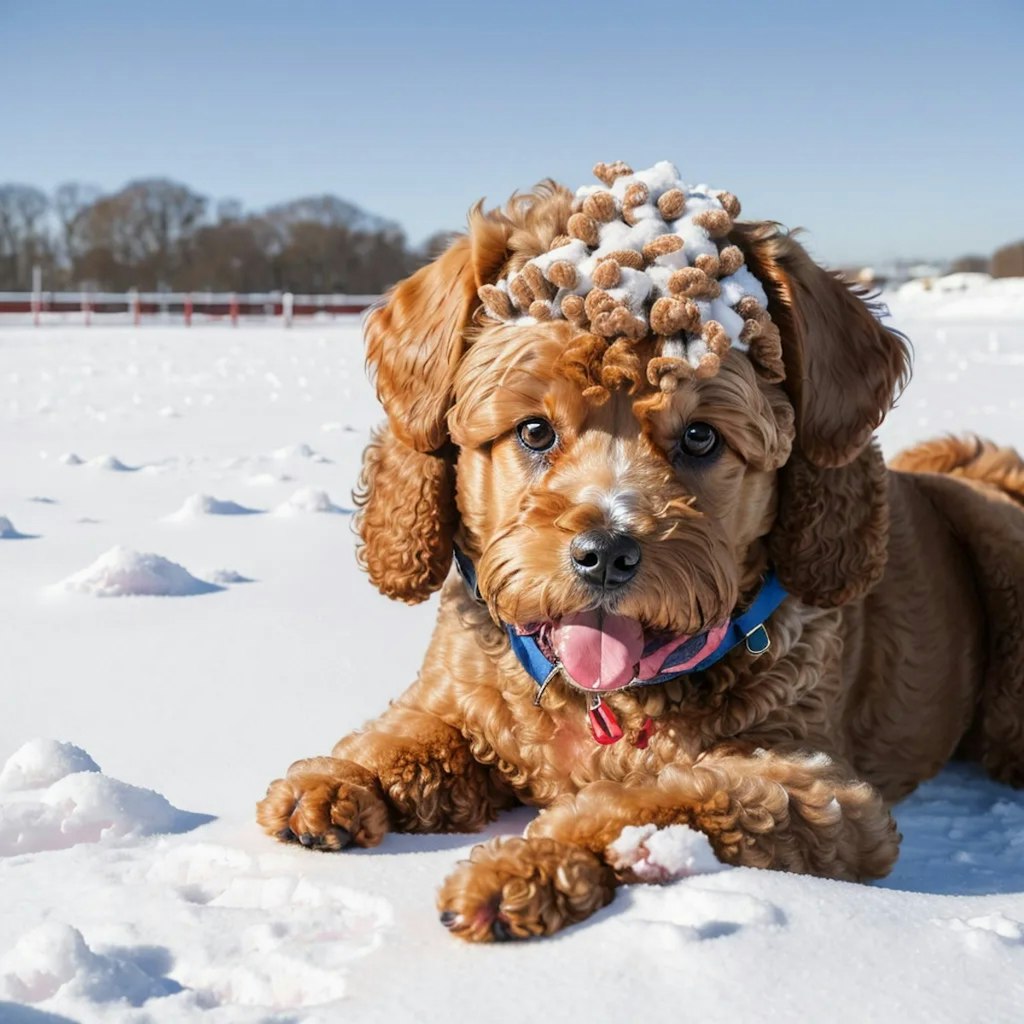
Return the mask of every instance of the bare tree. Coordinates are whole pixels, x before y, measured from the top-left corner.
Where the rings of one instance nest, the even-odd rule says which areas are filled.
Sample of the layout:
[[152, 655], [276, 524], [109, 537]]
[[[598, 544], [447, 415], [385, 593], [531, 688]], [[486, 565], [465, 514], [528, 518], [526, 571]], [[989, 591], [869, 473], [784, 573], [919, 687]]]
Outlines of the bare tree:
[[69, 182], [59, 185], [54, 193], [53, 206], [60, 229], [61, 255], [73, 278], [75, 277], [75, 266], [83, 251], [82, 228], [89, 209], [101, 197], [101, 191], [97, 186], [75, 182]]
[[53, 247], [45, 219], [49, 211], [49, 200], [43, 192], [31, 186], [12, 183], [0, 185], [0, 287], [11, 289], [28, 289], [31, 285], [32, 269], [36, 264], [51, 267], [54, 260]]

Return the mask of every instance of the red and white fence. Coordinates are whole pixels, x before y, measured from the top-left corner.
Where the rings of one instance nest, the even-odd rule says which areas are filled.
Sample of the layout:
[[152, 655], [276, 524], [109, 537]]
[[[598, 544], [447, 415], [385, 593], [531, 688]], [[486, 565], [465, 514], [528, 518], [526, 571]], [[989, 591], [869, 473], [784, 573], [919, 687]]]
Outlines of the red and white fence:
[[237, 327], [241, 319], [277, 322], [290, 327], [296, 320], [311, 319], [322, 320], [362, 313], [379, 299], [377, 295], [302, 295], [290, 293], [213, 293], [209, 292], [177, 293], [163, 292], [145, 293], [132, 290], [124, 293], [87, 292], [0, 292], [0, 324], [7, 318], [27, 318], [36, 326], [52, 323], [79, 323], [87, 326], [96, 321], [141, 325], [145, 323], [183, 323], [189, 327], [194, 322], [225, 322]]

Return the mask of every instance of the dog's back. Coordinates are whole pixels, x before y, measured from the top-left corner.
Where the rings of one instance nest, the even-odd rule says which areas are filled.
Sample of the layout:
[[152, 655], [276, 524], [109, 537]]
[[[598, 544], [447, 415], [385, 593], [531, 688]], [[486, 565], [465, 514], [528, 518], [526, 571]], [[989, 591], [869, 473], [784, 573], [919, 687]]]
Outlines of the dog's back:
[[[981, 639], [978, 688], [971, 723], [957, 749], [958, 755], [981, 761], [993, 777], [1016, 786], [1024, 785], [1024, 461], [1016, 451], [975, 437], [948, 437], [922, 443], [898, 455], [893, 461], [894, 493], [913, 491], [926, 500], [966, 558], [975, 589], [980, 621], [963, 605], [948, 601], [949, 650], [967, 649]], [[945, 595], [953, 593], [941, 569], [940, 553], [923, 544], [924, 569], [940, 608]], [[900, 560], [899, 553], [891, 549], [890, 556]]]

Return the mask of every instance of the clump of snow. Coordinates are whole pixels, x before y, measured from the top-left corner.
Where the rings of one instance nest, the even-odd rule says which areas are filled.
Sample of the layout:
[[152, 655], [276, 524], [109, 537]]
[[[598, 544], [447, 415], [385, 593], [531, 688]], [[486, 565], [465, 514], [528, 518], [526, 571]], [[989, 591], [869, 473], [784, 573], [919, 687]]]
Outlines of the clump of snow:
[[23, 534], [17, 530], [10, 519], [5, 516], [0, 515], [0, 539], [9, 540], [25, 539], [27, 535]]
[[306, 487], [295, 492], [288, 500], [276, 508], [275, 513], [279, 515], [291, 515], [311, 513], [348, 514], [353, 510], [333, 504], [325, 491], [311, 487]]
[[630, 869], [641, 882], [661, 883], [693, 875], [717, 872], [726, 868], [714, 854], [706, 835], [683, 824], [678, 824], [659, 829], [656, 825], [627, 826], [607, 849], [609, 861], [616, 870]]
[[224, 588], [194, 577], [184, 567], [157, 554], [139, 552], [123, 546], [114, 546], [88, 567], [62, 581], [59, 585], [63, 589], [99, 597], [144, 596], [189, 596], [210, 593]]
[[126, 464], [117, 457], [109, 454], [96, 456], [90, 460], [85, 464], [91, 468], [114, 472], [135, 472], [138, 467], [133, 467]]
[[[573, 295], [578, 301], [595, 291], [623, 306], [636, 320], [640, 337], [652, 329], [648, 319], [655, 301], [683, 294], [672, 284], [674, 272], [703, 264], [717, 269], [720, 252], [716, 239], [724, 236], [724, 230], [710, 231], [707, 218], [725, 218], [730, 226], [738, 207], [734, 196], [703, 184], [684, 184], [675, 165], [663, 160], [647, 170], [624, 173], [600, 186], [585, 186], [577, 190], [575, 210], [587, 210], [587, 200], [603, 199], [611, 208], [610, 216], [596, 215], [592, 225], [597, 237], [585, 240], [569, 222], [569, 231], [577, 236], [529, 261], [527, 266], [500, 279], [495, 286], [506, 298], [494, 305], [481, 293], [490, 316], [509, 322], [532, 325], [538, 319], [566, 319], [563, 301]], [[731, 346], [747, 352], [746, 315], [739, 312], [743, 299], [750, 297], [764, 311], [768, 301], [762, 285], [743, 264], [736, 265], [711, 288], [694, 295], [699, 324], [674, 332], [663, 353], [683, 359], [696, 369], [708, 354], [713, 322], [725, 333]], [[598, 285], [601, 264], [623, 252], [633, 253], [642, 270], [621, 264], [611, 285]], [[531, 272], [540, 273], [556, 293], [553, 299], [538, 297], [528, 285], [529, 302], [521, 289]], [[591, 329], [608, 337], [620, 332], [600, 325], [596, 316]]]
[[0, 962], [0, 987], [6, 996], [19, 1002], [33, 1004], [50, 999], [60, 992], [67, 997], [93, 1003], [123, 1001], [136, 1008], [150, 999], [181, 991], [181, 986], [171, 979], [152, 977], [131, 961], [94, 952], [77, 929], [55, 921], [49, 921], [22, 935], [14, 947]]
[[0, 771], [0, 793], [21, 791], [46, 787], [71, 774], [86, 772], [100, 772], [100, 768], [85, 750], [71, 743], [41, 738], [28, 741], [10, 756]]
[[130, 785], [105, 775], [86, 752], [72, 744], [36, 739], [23, 745], [8, 760], [0, 773], [0, 857], [67, 848], [82, 843], [93, 843], [110, 838], [126, 838], [188, 831], [210, 820], [208, 816], [181, 811], [156, 792]]
[[78, 466], [83, 464], [84, 460], [75, 453], [69, 452], [59, 456], [59, 462], [65, 465], [74, 466]]
[[249, 515], [261, 513], [265, 510], [248, 507], [230, 500], [221, 500], [206, 494], [193, 494], [187, 498], [180, 509], [176, 512], [166, 517], [169, 520], [180, 521], [193, 519], [208, 515]]

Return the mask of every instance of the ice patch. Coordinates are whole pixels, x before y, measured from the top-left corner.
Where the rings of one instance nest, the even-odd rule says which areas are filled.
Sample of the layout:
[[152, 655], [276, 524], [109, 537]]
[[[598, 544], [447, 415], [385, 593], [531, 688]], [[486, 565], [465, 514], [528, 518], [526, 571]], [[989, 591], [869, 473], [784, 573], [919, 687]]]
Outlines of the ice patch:
[[211, 820], [210, 816], [182, 811], [172, 806], [162, 795], [104, 775], [85, 751], [72, 745], [33, 739], [9, 758], [0, 775], [4, 782], [0, 804], [0, 857], [68, 848], [83, 843], [93, 843], [112, 838], [132, 838], [157, 834], [186, 832]]
[[0, 962], [0, 987], [6, 996], [19, 1002], [31, 1004], [42, 1002], [61, 992], [63, 996], [92, 1003], [123, 1001], [134, 1007], [140, 1006], [151, 998], [170, 995], [183, 989], [171, 979], [151, 976], [130, 961], [94, 952], [77, 929], [52, 920], [24, 934]]
[[275, 509], [275, 514], [285, 516], [309, 513], [349, 514], [353, 511], [344, 507], [334, 505], [325, 491], [310, 487], [297, 490], [290, 498]]
[[57, 586], [65, 590], [102, 597], [145, 596], [189, 596], [209, 593], [222, 590], [220, 586], [194, 577], [182, 566], [156, 554], [138, 552], [123, 546], [115, 546], [86, 568], [62, 581]]
[[0, 794], [47, 787], [70, 774], [86, 772], [101, 772], [100, 768], [85, 750], [71, 743], [42, 738], [38, 738], [27, 742], [10, 756], [0, 771]]
[[260, 514], [265, 510], [248, 507], [230, 500], [223, 500], [204, 494], [193, 494], [187, 498], [180, 509], [165, 518], [171, 521], [182, 521], [194, 519], [209, 515], [223, 515], [227, 516]]
[[717, 859], [706, 836], [702, 833], [682, 824], [673, 825], [659, 829], [654, 823], [641, 826], [627, 826], [607, 849], [609, 863], [618, 871], [630, 870], [640, 881], [648, 883], [662, 883], [698, 874], [706, 874], [724, 870], [726, 866]]

